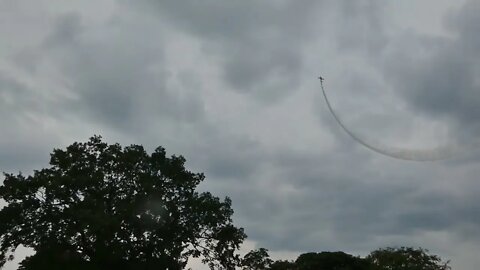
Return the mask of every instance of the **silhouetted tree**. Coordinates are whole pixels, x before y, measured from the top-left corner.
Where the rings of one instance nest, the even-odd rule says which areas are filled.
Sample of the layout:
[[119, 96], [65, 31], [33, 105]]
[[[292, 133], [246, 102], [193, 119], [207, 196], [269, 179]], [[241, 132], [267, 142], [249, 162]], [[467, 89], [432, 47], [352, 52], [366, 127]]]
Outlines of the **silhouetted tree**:
[[0, 198], [9, 204], [0, 211], [0, 267], [8, 260], [19, 245], [33, 248], [37, 253], [21, 262], [22, 269], [184, 269], [189, 256], [202, 256], [211, 269], [232, 269], [239, 264], [240, 259], [236, 252], [245, 237], [243, 229], [234, 227], [231, 219], [232, 211], [230, 198], [221, 200], [208, 192], [197, 193], [196, 187], [204, 178], [204, 174], [192, 173], [184, 168], [185, 160], [182, 156], [167, 157], [164, 149], [159, 147], [150, 156], [140, 145], [133, 145], [123, 148], [118, 144], [109, 145], [103, 142], [99, 136], [95, 136], [85, 143], [74, 143], [63, 150], [57, 149], [51, 154], [50, 167], [35, 172], [30, 176], [7, 174], [0, 189]]
[[270, 267], [269, 270], [295, 270], [297, 269], [295, 263], [290, 261], [283, 260], [279, 260], [274, 262], [273, 262]]
[[261, 249], [253, 250], [251, 251], [244, 256], [242, 260], [242, 265], [243, 269], [248, 270], [262, 270], [269, 269], [270, 265], [272, 264], [273, 260], [271, 260], [267, 249], [263, 248], [259, 248]]
[[49, 245], [45, 247], [39, 248], [36, 254], [32, 256], [30, 256], [23, 260], [20, 264], [19, 270], [33, 269], [58, 270], [68, 269], [71, 270], [81, 270], [85, 269], [94, 270], [101, 270], [93, 264], [83, 259], [82, 255], [77, 252], [70, 250], [69, 247], [63, 247], [57, 244], [55, 245]]
[[428, 254], [428, 250], [420, 248], [417, 249], [408, 247], [403, 247], [399, 248], [384, 248], [373, 251], [367, 258], [371, 263], [374, 270], [446, 270], [451, 269], [448, 262], [443, 262], [439, 256]]
[[313, 253], [309, 253], [301, 254], [295, 262], [296, 269], [301, 270], [365, 270], [369, 269], [369, 263], [364, 259], [347, 254], [343, 252], [323, 252], [317, 253], [311, 252]]

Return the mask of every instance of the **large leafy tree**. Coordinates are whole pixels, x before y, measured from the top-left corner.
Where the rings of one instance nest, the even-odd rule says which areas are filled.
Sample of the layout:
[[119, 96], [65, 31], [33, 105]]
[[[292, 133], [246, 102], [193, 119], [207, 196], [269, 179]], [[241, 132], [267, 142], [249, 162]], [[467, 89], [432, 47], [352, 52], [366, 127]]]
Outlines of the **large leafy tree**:
[[373, 270], [446, 270], [450, 269], [449, 262], [445, 262], [438, 256], [429, 254], [429, 251], [425, 249], [419, 248], [404, 247], [396, 248], [388, 247], [390, 248], [384, 248], [378, 249], [370, 253], [370, 255], [366, 258], [371, 262]]
[[110, 145], [102, 141], [101, 137], [96, 136], [84, 143], [74, 143], [64, 150], [56, 149], [52, 153], [49, 167], [36, 171], [30, 176], [7, 174], [0, 189], [0, 196], [7, 204], [0, 212], [0, 267], [9, 259], [19, 245], [33, 248], [37, 253], [21, 262], [21, 269], [183, 269], [191, 256], [197, 257], [202, 256], [211, 269], [233, 269], [240, 262], [236, 252], [245, 237], [243, 229], [234, 227], [231, 218], [233, 212], [229, 198], [221, 200], [208, 192], [199, 192], [195, 189], [204, 178], [203, 174], [193, 173], [185, 169], [185, 159], [181, 156], [167, 157], [164, 149], [160, 147], [149, 155], [142, 146], [134, 145], [123, 148], [118, 144]]

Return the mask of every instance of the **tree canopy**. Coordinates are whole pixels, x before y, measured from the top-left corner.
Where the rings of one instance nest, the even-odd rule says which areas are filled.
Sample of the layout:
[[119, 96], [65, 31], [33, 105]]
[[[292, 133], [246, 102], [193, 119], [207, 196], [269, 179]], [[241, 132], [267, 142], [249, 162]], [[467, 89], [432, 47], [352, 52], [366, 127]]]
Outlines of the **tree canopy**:
[[222, 200], [207, 192], [197, 192], [196, 187], [205, 179], [203, 174], [190, 172], [185, 167], [185, 159], [181, 156], [166, 157], [165, 148], [159, 147], [149, 155], [140, 144], [123, 147], [118, 144], [108, 145], [98, 135], [83, 143], [73, 143], [64, 150], [55, 149], [51, 155], [50, 167], [35, 171], [30, 177], [19, 174], [5, 174], [4, 181], [0, 189], [0, 196], [7, 204], [0, 212], [0, 267], [13, 256], [15, 249], [20, 245], [34, 249], [36, 253], [21, 262], [21, 269], [183, 269], [189, 257], [202, 257], [211, 268], [234, 269], [240, 259], [236, 252], [246, 236], [242, 229], [234, 226], [231, 217], [233, 213], [229, 197]]
[[320, 269], [331, 270], [367, 270], [369, 266], [368, 261], [361, 258], [350, 255], [340, 251], [338, 252], [332, 252], [308, 253], [302, 254], [296, 259], [295, 263], [298, 269], [305, 270], [316, 270]]
[[[420, 248], [400, 247], [402, 248], [383, 248], [375, 250], [365, 257], [354, 256], [340, 251], [334, 252], [322, 252], [318, 253], [314, 252], [304, 253], [298, 256], [298, 258], [294, 261], [279, 260], [268, 264], [271, 266], [261, 269], [278, 270], [447, 270], [451, 269], [448, 262], [443, 262], [439, 256], [429, 254], [428, 250]], [[269, 257], [265, 250], [259, 257], [260, 252], [256, 252], [255, 261], [260, 262]]]
[[258, 248], [260, 249], [250, 251], [243, 257], [242, 262], [242, 269], [247, 270], [264, 270], [269, 269], [273, 261], [270, 257], [268, 253], [268, 250], [264, 248]]
[[429, 251], [425, 249], [408, 247], [393, 248], [389, 247], [376, 250], [370, 253], [370, 255], [366, 259], [371, 262], [373, 270], [446, 270], [451, 269], [448, 261], [444, 262], [439, 256], [429, 254]]
[[421, 248], [384, 248], [375, 250], [365, 257], [354, 256], [343, 252], [302, 253], [295, 261], [278, 260], [273, 262], [265, 248], [250, 251], [242, 258], [236, 253], [246, 236], [242, 229], [233, 226], [231, 200], [227, 197], [222, 200], [208, 192], [197, 192], [197, 187], [205, 178], [203, 174], [190, 172], [185, 167], [186, 160], [181, 156], [167, 156], [164, 148], [158, 147], [149, 155], [141, 145], [122, 146], [103, 142], [100, 136], [95, 136], [85, 143], [74, 143], [65, 149], [54, 149], [51, 155], [49, 167], [34, 171], [32, 175], [4, 173], [4, 180], [0, 190], [0, 199], [8, 204], [0, 210], [0, 268], [13, 257], [16, 248], [21, 245], [34, 249], [35, 254], [24, 259], [20, 264], [20, 270], [56, 269], [89, 269], [93, 270], [114, 269], [166, 269], [171, 270], [184, 269], [190, 257], [200, 257], [211, 269], [280, 270], [450, 270], [449, 263]]

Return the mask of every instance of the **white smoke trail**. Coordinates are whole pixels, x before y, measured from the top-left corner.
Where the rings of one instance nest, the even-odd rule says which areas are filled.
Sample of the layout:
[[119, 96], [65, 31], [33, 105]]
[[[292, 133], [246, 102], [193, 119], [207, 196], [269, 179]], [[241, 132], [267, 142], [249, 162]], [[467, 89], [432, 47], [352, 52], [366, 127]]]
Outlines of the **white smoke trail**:
[[348, 128], [334, 111], [327, 97], [322, 78], [320, 78], [322, 92], [328, 108], [330, 112], [336, 121], [348, 135], [352, 137], [353, 139], [369, 149], [386, 156], [398, 159], [416, 161], [434, 161], [447, 159], [463, 152], [467, 148], [463, 148], [458, 145], [454, 144], [436, 147], [431, 149], [409, 149], [387, 146], [360, 136], [356, 134]]

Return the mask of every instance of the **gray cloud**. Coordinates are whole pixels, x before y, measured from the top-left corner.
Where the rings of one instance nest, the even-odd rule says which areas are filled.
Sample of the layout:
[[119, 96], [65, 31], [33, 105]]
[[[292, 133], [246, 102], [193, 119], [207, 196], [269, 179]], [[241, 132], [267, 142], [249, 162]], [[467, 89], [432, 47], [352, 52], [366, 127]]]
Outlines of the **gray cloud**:
[[[331, 159], [319, 156], [300, 157], [290, 154], [280, 159], [274, 168], [278, 171], [273, 178], [270, 185], [258, 187], [254, 185], [234, 198], [234, 202], [242, 205], [239, 213], [250, 235], [263, 245], [274, 249], [307, 251], [326, 250], [371, 250], [384, 245], [417, 244], [414, 235], [435, 232], [449, 232], [456, 241], [463, 241], [473, 234], [477, 234], [480, 227], [478, 217], [478, 199], [475, 195], [476, 186], [470, 193], [453, 194], [448, 190], [436, 190], [435, 182], [428, 179], [430, 172], [436, 166], [426, 166], [420, 170], [412, 166], [400, 166], [413, 171], [402, 173], [395, 170], [397, 174], [383, 173], [395, 168], [373, 169], [366, 169], [368, 163], [360, 162], [352, 163], [350, 157]], [[401, 240], [392, 241], [387, 239], [393, 236], [399, 236]], [[454, 173], [445, 177], [452, 180]], [[344, 168], [338, 164], [345, 164]], [[407, 180], [414, 178], [414, 182]]]
[[183, 85], [185, 81], [181, 74], [169, 74], [164, 63], [164, 42], [161, 37], [153, 34], [157, 29], [148, 22], [140, 20], [131, 21], [121, 18], [112, 18], [111, 22], [94, 29], [86, 26], [82, 26], [82, 17], [78, 14], [67, 14], [58, 18], [51, 33], [45, 40], [43, 46], [55, 63], [63, 72], [70, 84], [70, 89], [80, 100], [71, 102], [67, 105], [73, 114], [82, 113], [92, 119], [123, 130], [137, 130], [160, 118], [174, 119], [176, 121], [195, 121], [200, 119], [203, 113], [202, 102], [194, 90], [186, 95], [167, 89], [167, 85], [173, 81]]
[[373, 0], [364, 0], [352, 2], [347, 1], [338, 1], [339, 11], [334, 13], [337, 17], [335, 19], [338, 25], [332, 27], [332, 31], [339, 50], [343, 52], [354, 51], [362, 51], [369, 54], [374, 58], [388, 43], [388, 39], [386, 31], [388, 22], [385, 17], [387, 5], [384, 1]]
[[[285, 150], [269, 149], [260, 141], [231, 140], [212, 135], [213, 140], [202, 140], [203, 149], [210, 149], [200, 168], [206, 168], [208, 187], [232, 197], [238, 222], [247, 229], [250, 238], [272, 250], [308, 251], [313, 250], [349, 250], [363, 252], [385, 245], [417, 244], [422, 245], [428, 242], [421, 235], [434, 232], [448, 232], [459, 241], [479, 228], [478, 222], [470, 217], [475, 211], [476, 198], [460, 194], [454, 195], [446, 191], [432, 191], [440, 177], [431, 171], [439, 170], [435, 164], [417, 166], [384, 159], [356, 146], [348, 140], [336, 141], [336, 146], [322, 153], [296, 152], [287, 146]], [[441, 98], [434, 92], [417, 94], [420, 87], [403, 87], [405, 80], [417, 85], [434, 77], [442, 71], [428, 72], [428, 67], [444, 66], [438, 62], [422, 65], [416, 55], [401, 55], [403, 51], [434, 56], [441, 53], [451, 41], [443, 38], [425, 37], [415, 33], [402, 32], [392, 38], [384, 5], [373, 1], [366, 1], [354, 6], [343, 3], [329, 7], [327, 11], [342, 14], [328, 20], [332, 31], [320, 40], [332, 38], [338, 52], [361, 60], [361, 65], [339, 68], [346, 73], [337, 75], [340, 80], [346, 78], [345, 87], [359, 87], [369, 95], [376, 95], [368, 90], [393, 84], [396, 96], [411, 106], [412, 114], [425, 114], [431, 117], [438, 117], [437, 112], [429, 112], [435, 99]], [[316, 52], [301, 50], [315, 38], [301, 32], [297, 41], [302, 44], [292, 44], [283, 37], [298, 37], [283, 29], [279, 37], [257, 37], [262, 30], [284, 26], [274, 18], [285, 18], [273, 7], [277, 14], [258, 18], [249, 18], [249, 12], [240, 12], [242, 4], [221, 5], [213, 4], [197, 7], [193, 3], [167, 3], [156, 11], [174, 27], [194, 36], [202, 42], [205, 52], [219, 58], [218, 63], [224, 75], [223, 79], [237, 90], [261, 99], [262, 95], [255, 91], [268, 91], [267, 79], [276, 77], [265, 75], [291, 57], [298, 66], [291, 65], [299, 75], [305, 69], [303, 55]], [[317, 108], [324, 132], [335, 132], [335, 126], [329, 126], [321, 110], [323, 99]], [[369, 126], [373, 132], [389, 119], [383, 122], [367, 120], [357, 122], [358, 126]], [[371, 100], [367, 94], [362, 100], [350, 100], [354, 106], [371, 106]], [[445, 178], [455, 178], [455, 164], [446, 162], [441, 165], [452, 170]], [[290, 55], [289, 49], [274, 51], [278, 43], [295, 48]], [[398, 121], [408, 127], [409, 119], [396, 115]], [[457, 75], [468, 86], [470, 77]], [[396, 130], [384, 131], [389, 134], [406, 130], [397, 126]], [[456, 55], [447, 61], [459, 61], [464, 55]], [[277, 81], [287, 90], [290, 83]], [[248, 14], [241, 21], [238, 14]], [[295, 12], [287, 12], [293, 19]], [[231, 24], [217, 23], [230, 20]], [[419, 99], [412, 95], [425, 95]], [[457, 94], [465, 99], [464, 92]], [[329, 14], [316, 10], [317, 14]], [[459, 109], [453, 105], [451, 110]]]
[[143, 1], [151, 11], [152, 5], [159, 14], [154, 16], [168, 17], [167, 22], [174, 27], [191, 33], [199, 38], [203, 42], [204, 51], [218, 57], [224, 79], [233, 90], [243, 93], [248, 93], [264, 101], [271, 101], [295, 91], [299, 85], [302, 61], [302, 48], [304, 40], [308, 39], [310, 30], [316, 27], [315, 22], [315, 17], [320, 17], [319, 11], [323, 4], [313, 1], [306, 0], [301, 2], [267, 3], [251, 1], [224, 3], [213, 1], [198, 3], [194, 1], [165, 1], [159, 2]]
[[0, 136], [0, 171], [22, 171], [28, 173], [33, 169], [35, 165], [45, 165], [49, 158], [48, 154], [56, 138], [52, 131], [48, 129], [48, 124], [43, 122], [42, 118], [48, 115], [49, 109], [44, 103], [48, 102], [48, 99], [32, 90], [29, 86], [6, 74], [0, 72], [0, 125], [2, 128], [2, 136]]
[[[83, 4], [71, 9], [61, 1], [45, 0], [56, 8], [43, 8], [38, 22], [29, 17], [28, 6], [8, 7], [9, 13], [20, 15], [8, 17], [9, 25], [33, 30], [30, 43], [21, 35], [11, 37], [20, 46], [2, 47], [0, 61], [0, 116], [2, 127], [0, 135], [0, 165], [6, 172], [44, 167], [50, 150], [101, 132], [109, 142], [140, 143], [151, 149], [162, 144], [170, 154], [183, 154], [192, 170], [206, 173], [207, 178], [200, 188], [232, 197], [236, 223], [244, 227], [251, 240], [275, 252], [285, 250], [294, 252], [332, 250], [363, 253], [387, 245], [417, 245], [455, 255], [467, 250], [466, 243], [478, 249], [480, 241], [475, 236], [479, 231], [476, 156], [437, 163], [412, 163], [385, 158], [362, 148], [342, 133], [327, 111], [314, 77], [321, 67], [327, 75], [328, 89], [341, 114], [352, 127], [367, 134], [396, 141], [411, 134], [413, 117], [445, 121], [454, 127], [469, 126], [468, 136], [475, 136], [479, 104], [477, 51], [480, 43], [475, 34], [479, 19], [478, 4], [472, 0], [445, 22], [449, 32], [443, 36], [427, 35], [416, 28], [405, 30], [394, 23], [390, 4], [380, 1], [276, 1], [272, 2], [166, 1], [112, 1], [111, 10]], [[397, 104], [404, 104], [409, 115], [387, 110]], [[449, 242], [449, 248], [431, 238], [441, 232]], [[377, 89], [391, 89], [391, 96], [378, 95]], [[470, 258], [464, 265], [478, 265], [478, 258]], [[12, 33], [0, 24], [0, 34]]]
[[472, 31], [479, 22], [479, 17], [473, 14], [480, 6], [476, 1], [469, 1], [459, 12], [451, 16], [446, 22], [453, 37], [432, 37], [411, 33], [402, 34], [392, 43], [381, 67], [385, 72], [386, 76], [396, 89], [399, 96], [406, 100], [413, 110], [423, 113], [433, 118], [451, 120], [456, 130], [460, 130], [456, 136], [477, 137], [480, 125], [480, 98], [479, 94], [480, 84], [477, 79], [480, 69], [480, 62], [476, 56], [480, 42], [476, 35], [472, 35]]

